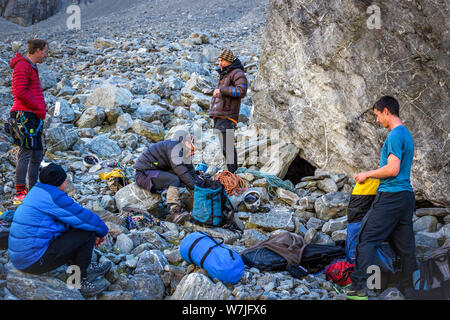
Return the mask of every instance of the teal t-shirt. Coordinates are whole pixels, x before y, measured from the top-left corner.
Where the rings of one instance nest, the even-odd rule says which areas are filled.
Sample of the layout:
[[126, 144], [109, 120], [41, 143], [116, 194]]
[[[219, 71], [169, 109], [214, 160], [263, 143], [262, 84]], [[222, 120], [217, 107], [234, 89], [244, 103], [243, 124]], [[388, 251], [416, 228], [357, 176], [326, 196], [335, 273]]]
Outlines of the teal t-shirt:
[[378, 191], [385, 192], [413, 191], [410, 181], [411, 168], [413, 160], [414, 148], [414, 144], [412, 136], [408, 129], [403, 124], [393, 129], [388, 135], [382, 148], [380, 160], [380, 168], [388, 164], [388, 157], [391, 153], [400, 159], [401, 163], [400, 166], [400, 170], [397, 176], [384, 179], [381, 179]]

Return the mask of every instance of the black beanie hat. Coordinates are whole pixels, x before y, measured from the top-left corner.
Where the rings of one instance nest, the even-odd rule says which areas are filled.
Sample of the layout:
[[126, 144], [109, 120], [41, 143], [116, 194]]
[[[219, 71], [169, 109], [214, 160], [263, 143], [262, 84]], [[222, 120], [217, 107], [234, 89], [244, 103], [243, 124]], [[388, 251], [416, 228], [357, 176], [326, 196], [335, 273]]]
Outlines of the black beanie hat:
[[59, 165], [55, 163], [51, 163], [45, 167], [40, 170], [39, 178], [40, 182], [46, 184], [53, 185], [57, 187], [61, 186], [63, 184], [67, 177], [67, 175], [64, 169]]

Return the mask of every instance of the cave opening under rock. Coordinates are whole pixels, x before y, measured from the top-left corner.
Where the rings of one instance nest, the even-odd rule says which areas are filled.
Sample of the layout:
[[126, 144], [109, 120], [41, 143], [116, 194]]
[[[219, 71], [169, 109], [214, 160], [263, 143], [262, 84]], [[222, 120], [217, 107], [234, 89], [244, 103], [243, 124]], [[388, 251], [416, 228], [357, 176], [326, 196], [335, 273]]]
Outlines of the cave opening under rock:
[[287, 172], [284, 178], [284, 180], [290, 180], [294, 185], [300, 182], [303, 177], [310, 176], [314, 176], [314, 171], [315, 173], [316, 168], [307, 161], [299, 156], [298, 154], [289, 167]]

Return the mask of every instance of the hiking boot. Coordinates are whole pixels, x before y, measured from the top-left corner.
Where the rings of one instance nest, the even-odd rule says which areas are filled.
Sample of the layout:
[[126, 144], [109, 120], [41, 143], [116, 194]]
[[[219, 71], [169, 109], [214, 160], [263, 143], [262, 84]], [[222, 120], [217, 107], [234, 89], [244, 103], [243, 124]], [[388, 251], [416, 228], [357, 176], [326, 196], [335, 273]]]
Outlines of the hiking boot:
[[28, 192], [28, 190], [26, 189], [22, 191], [16, 193], [13, 200], [13, 204], [16, 205], [20, 205], [22, 203]]
[[93, 263], [88, 267], [87, 272], [87, 280], [91, 282], [95, 280], [98, 276], [103, 276], [108, 273], [112, 266], [112, 262], [110, 261], [106, 261], [102, 263]]
[[81, 282], [79, 291], [85, 298], [88, 297], [92, 297], [102, 292], [108, 287], [108, 283], [105, 281], [88, 281], [88, 279], [83, 279]]
[[349, 285], [345, 287], [341, 289], [343, 289], [343, 290], [346, 295], [347, 299], [352, 300], [368, 300], [368, 293], [367, 288], [359, 287], [357, 287], [352, 284]]

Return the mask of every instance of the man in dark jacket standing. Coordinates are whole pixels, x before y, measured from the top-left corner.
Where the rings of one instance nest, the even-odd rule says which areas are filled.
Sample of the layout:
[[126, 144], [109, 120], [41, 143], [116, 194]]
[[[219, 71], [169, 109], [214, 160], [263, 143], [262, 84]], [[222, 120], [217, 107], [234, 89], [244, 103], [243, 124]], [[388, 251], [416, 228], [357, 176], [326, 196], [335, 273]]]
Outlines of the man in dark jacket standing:
[[80, 292], [85, 296], [93, 296], [106, 289], [105, 283], [93, 281], [99, 276], [106, 274], [112, 266], [111, 262], [96, 265], [91, 264], [91, 260], [94, 246], [99, 246], [105, 241], [109, 230], [103, 221], [94, 213], [78, 204], [64, 192], [67, 185], [66, 179], [67, 175], [63, 168], [57, 164], [53, 163], [41, 169], [39, 176], [40, 180], [30, 192], [15, 212], [9, 235], [8, 248], [9, 255], [14, 266], [21, 271], [33, 274], [40, 274], [48, 272], [66, 264], [78, 266], [80, 270]]
[[234, 145], [234, 132], [239, 116], [241, 99], [245, 97], [248, 88], [247, 79], [244, 72], [244, 67], [238, 58], [235, 58], [231, 50], [226, 49], [221, 52], [218, 58], [220, 68], [216, 70], [219, 74], [219, 82], [214, 92], [210, 107], [209, 115], [214, 119], [214, 128], [220, 132], [222, 151], [226, 161], [228, 170], [233, 173], [237, 170], [237, 154]]
[[133, 167], [136, 171], [136, 182], [138, 186], [151, 192], [153, 191], [167, 189], [166, 203], [170, 208], [170, 213], [166, 220], [177, 223], [182, 223], [189, 217], [189, 213], [184, 211], [180, 203], [179, 192], [179, 188], [182, 182], [187, 187], [193, 191], [195, 183], [195, 172], [190, 159], [194, 152], [194, 144], [189, 133], [183, 130], [178, 130], [175, 134], [173, 138], [156, 143], [147, 148], [140, 156]]
[[[10, 114], [10, 118], [9, 123], [15, 137], [15, 142], [20, 148], [17, 156], [16, 177], [15, 185], [16, 189], [16, 194], [13, 201], [14, 205], [19, 205], [23, 200], [28, 192], [37, 181], [39, 167], [43, 157], [42, 129], [46, 114], [46, 106], [42, 89], [39, 77], [37, 64], [43, 62], [48, 54], [48, 44], [45, 40], [37, 39], [32, 39], [28, 41], [28, 52], [26, 57], [21, 56], [18, 52], [11, 61], [9, 66], [13, 69], [12, 80], [12, 93], [14, 101]], [[26, 181], [28, 173], [28, 190], [26, 187]]]

